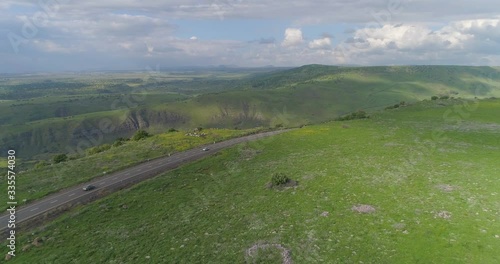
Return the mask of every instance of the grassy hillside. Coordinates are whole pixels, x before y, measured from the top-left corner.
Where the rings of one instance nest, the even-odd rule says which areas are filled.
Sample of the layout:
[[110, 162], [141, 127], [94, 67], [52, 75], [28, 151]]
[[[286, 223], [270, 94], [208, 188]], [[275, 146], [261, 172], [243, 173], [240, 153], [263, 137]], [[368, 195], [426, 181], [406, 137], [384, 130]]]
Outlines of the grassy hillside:
[[[77, 146], [88, 131], [99, 127], [100, 122], [109, 120], [116, 129], [109, 133], [104, 133], [102, 143], [110, 142], [120, 136], [129, 136], [139, 129], [161, 132], [173, 127], [187, 129], [198, 127], [239, 128], [286, 126], [296, 126], [323, 122], [356, 110], [375, 110], [404, 101], [415, 102], [435, 95], [468, 98], [500, 97], [500, 76], [497, 68], [487, 67], [442, 66], [348, 67], [309, 65], [287, 70], [275, 70], [263, 73], [247, 70], [235, 72], [160, 73], [141, 79], [140, 74], [104, 75], [92, 82], [82, 77], [52, 81], [36, 79], [7, 82], [4, 96], [17, 94], [13, 91], [26, 92], [27, 99], [0, 101], [1, 145], [16, 148], [23, 158], [41, 159]], [[46, 92], [49, 97], [30, 97], [42, 92]], [[63, 86], [73, 80], [73, 85]]]
[[[252, 133], [260, 129], [239, 130], [219, 129], [206, 129], [202, 132], [206, 135], [202, 137], [191, 136], [182, 131], [158, 134], [148, 138], [137, 141], [123, 141], [121, 145], [114, 145], [105, 151], [94, 154], [84, 153], [81, 155], [70, 155], [70, 159], [75, 158], [77, 159], [52, 165], [52, 160], [46, 162], [46, 166], [35, 168], [19, 173], [16, 180], [16, 187], [17, 199], [26, 203], [64, 188], [88, 181], [93, 178], [143, 162], [144, 160], [151, 159], [186, 150], [215, 141], [219, 141]], [[6, 208], [7, 196], [0, 196], [0, 203]], [[7, 165], [7, 159], [0, 159], [0, 168]], [[0, 179], [5, 180], [6, 176], [1, 176]], [[18, 159], [18, 163], [25, 162]]]
[[[499, 263], [500, 233], [499, 173], [500, 146], [498, 140], [500, 125], [500, 100], [477, 101], [455, 100], [431, 100], [375, 114], [369, 119], [328, 123], [310, 126], [270, 138], [244, 144], [150, 180], [87, 206], [76, 209], [43, 228], [19, 238], [19, 248], [26, 248], [11, 263], [79, 263], [91, 260], [103, 263], [159, 263], [255, 263], [278, 263], [282, 248], [289, 251], [294, 263]], [[295, 187], [272, 189], [266, 187], [273, 173], [282, 172], [299, 183]]]

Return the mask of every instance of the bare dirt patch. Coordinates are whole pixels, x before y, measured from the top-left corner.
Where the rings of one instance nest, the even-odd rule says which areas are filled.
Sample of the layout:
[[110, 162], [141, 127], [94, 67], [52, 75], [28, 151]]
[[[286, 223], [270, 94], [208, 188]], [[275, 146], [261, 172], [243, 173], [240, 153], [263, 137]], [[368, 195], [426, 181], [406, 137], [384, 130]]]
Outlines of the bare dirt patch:
[[351, 209], [359, 213], [372, 213], [376, 212], [376, 208], [370, 205], [362, 204], [358, 204], [360, 205], [354, 205]]
[[440, 185], [436, 185], [436, 189], [437, 188], [445, 192], [451, 192], [455, 190], [456, 188], [456, 187], [451, 185], [445, 184], [438, 184]]
[[406, 226], [406, 224], [402, 223], [398, 223], [394, 224], [391, 226], [397, 230], [404, 230]]
[[291, 264], [293, 263], [291, 257], [291, 251], [280, 244], [261, 244], [259, 243], [255, 244], [246, 250], [245, 255], [246, 255], [247, 263], [254, 263], [248, 261], [253, 258], [257, 255], [257, 251], [260, 249], [268, 250], [266, 249], [274, 248], [280, 251], [281, 251], [282, 261], [283, 264]]

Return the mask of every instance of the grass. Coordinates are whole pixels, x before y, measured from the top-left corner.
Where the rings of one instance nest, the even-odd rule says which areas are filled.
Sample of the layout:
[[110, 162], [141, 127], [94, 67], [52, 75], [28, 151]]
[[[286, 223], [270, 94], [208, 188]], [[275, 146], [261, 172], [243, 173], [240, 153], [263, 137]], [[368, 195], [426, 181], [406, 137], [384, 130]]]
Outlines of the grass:
[[[206, 138], [190, 136], [186, 136], [184, 132], [172, 132], [155, 135], [149, 138], [138, 141], [128, 141], [123, 145], [89, 156], [80, 157], [76, 160], [55, 164], [40, 168], [34, 168], [17, 174], [16, 185], [17, 200], [28, 202], [42, 197], [48, 194], [76, 184], [88, 181], [93, 178], [121, 169], [137, 164], [147, 159], [151, 159], [186, 150], [202, 145], [235, 137], [244, 135], [260, 129], [239, 130], [219, 129], [206, 129], [201, 132], [206, 133]], [[2, 196], [0, 199], [0, 204], [6, 204], [7, 197]]]
[[[22, 248], [36, 237], [43, 238], [42, 245], [20, 253], [11, 263], [79, 263], [91, 260], [103, 263], [245, 263], [245, 250], [257, 243], [280, 244], [289, 249], [294, 263], [499, 263], [500, 257], [496, 252], [500, 245], [500, 228], [498, 162], [500, 155], [497, 130], [470, 129], [469, 124], [500, 125], [500, 117], [496, 114], [500, 108], [500, 100], [479, 101], [476, 108], [458, 122], [444, 117], [446, 112], [466, 104], [464, 100], [449, 100], [444, 107], [440, 101], [428, 101], [375, 114], [370, 119], [328, 123], [306, 127], [276, 136], [237, 146], [210, 157], [149, 180], [86, 206], [75, 209], [42, 228], [18, 238], [18, 247]], [[277, 190], [265, 188], [275, 172], [282, 172], [300, 183], [296, 188]], [[352, 207], [361, 204], [371, 205], [377, 210], [373, 214], [363, 214], [352, 211]], [[261, 250], [258, 259], [277, 261], [276, 250]]]
[[[136, 131], [128, 121], [133, 120], [143, 128], [152, 128], [154, 132], [165, 131], [170, 128], [189, 129], [196, 127], [241, 128], [287, 126], [295, 126], [324, 122], [357, 110], [377, 110], [403, 101], [414, 102], [429, 98], [434, 95], [468, 98], [500, 97], [500, 76], [497, 68], [486, 67], [434, 66], [355, 67], [343, 67], [316, 65], [308, 65], [288, 70], [256, 69], [217, 69], [188, 72], [139, 72], [49, 76], [19, 76], [0, 80], [0, 99], [14, 99], [0, 101], [0, 134], [1, 146], [14, 147], [25, 160], [38, 160], [60, 152], [66, 152], [66, 147], [74, 147], [83, 136], [84, 127], [98, 127], [100, 120], [111, 119], [114, 126], [124, 129], [107, 134], [103, 143], [110, 142], [121, 136], [129, 136]], [[140, 101], [133, 99], [139, 94]]]

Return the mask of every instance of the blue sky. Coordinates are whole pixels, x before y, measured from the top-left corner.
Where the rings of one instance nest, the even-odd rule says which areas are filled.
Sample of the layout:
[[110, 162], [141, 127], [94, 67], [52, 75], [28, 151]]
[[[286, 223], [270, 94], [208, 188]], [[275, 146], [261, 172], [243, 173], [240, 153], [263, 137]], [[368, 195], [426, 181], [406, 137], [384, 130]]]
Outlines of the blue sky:
[[84, 1], [62, 0], [40, 1], [16, 0], [3, 0], [0, 4], [0, 57], [2, 61], [0, 72], [76, 71], [102, 69], [139, 70], [158, 65], [162, 67], [189, 66], [232, 65], [255, 67], [268, 65], [283, 66], [297, 66], [313, 63], [335, 65], [350, 64], [367, 65], [433, 64], [500, 65], [500, 4], [492, 0], [465, 1], [397, 0], [357, 0], [318, 1], [209, 0], [205, 1], [183, 0], [162, 1], [150, 0], [92, 0]]

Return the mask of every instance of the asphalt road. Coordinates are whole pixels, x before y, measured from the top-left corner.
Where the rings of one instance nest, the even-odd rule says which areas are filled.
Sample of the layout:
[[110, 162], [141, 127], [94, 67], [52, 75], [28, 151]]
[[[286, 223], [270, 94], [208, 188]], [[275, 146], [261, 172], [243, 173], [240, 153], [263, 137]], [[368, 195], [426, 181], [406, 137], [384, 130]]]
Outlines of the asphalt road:
[[[220, 150], [234, 145], [240, 143], [274, 135], [288, 131], [288, 130], [275, 131], [262, 133], [232, 139], [225, 141], [199, 147], [172, 155], [145, 162], [130, 168], [97, 178], [91, 181], [68, 188], [56, 193], [51, 194], [41, 199], [20, 207], [16, 207], [15, 221], [17, 225], [22, 222], [32, 219], [56, 208], [73, 204], [91, 199], [92, 196], [96, 196], [97, 192], [103, 193], [103, 191], [113, 192], [119, 189], [155, 176], [184, 164], [210, 155]], [[8, 231], [8, 223], [10, 215], [4, 212], [0, 218], [0, 232]], [[82, 188], [87, 185], [93, 185], [97, 187], [90, 191], [84, 191]], [[203, 151], [203, 147], [208, 147], [209, 151]]]

